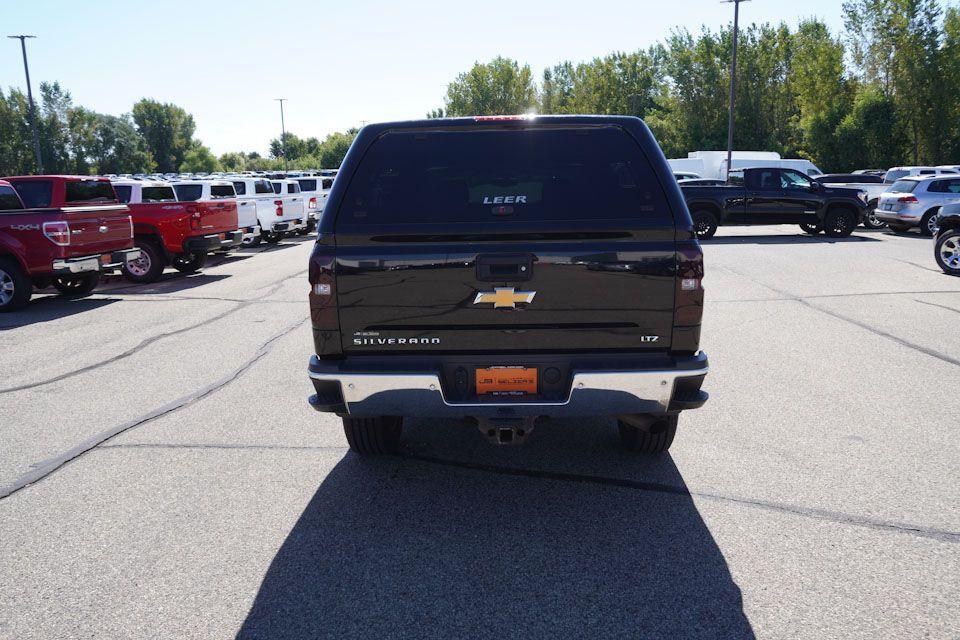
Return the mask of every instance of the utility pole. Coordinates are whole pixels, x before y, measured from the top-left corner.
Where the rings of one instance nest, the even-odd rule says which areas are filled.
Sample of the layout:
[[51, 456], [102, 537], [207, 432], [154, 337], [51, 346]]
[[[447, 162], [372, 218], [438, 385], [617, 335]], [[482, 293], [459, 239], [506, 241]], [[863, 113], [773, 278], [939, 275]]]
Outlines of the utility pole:
[[7, 38], [20, 39], [26, 79], [29, 108], [29, 116], [32, 132], [34, 147], [37, 170], [39, 174], [43, 174], [44, 172], [41, 154], [39, 135], [36, 122], [35, 106], [32, 95], [32, 91], [26, 50], [25, 45], [25, 40], [29, 38], [34, 38], [37, 36], [29, 35], [11, 35]]
[[288, 162], [286, 146], [285, 133], [284, 113], [283, 104], [287, 99], [283, 98], [274, 99], [280, 103], [281, 125], [282, 132], [281, 143], [281, 151], [283, 155], [284, 163], [284, 170], [288, 172]]
[[731, 169], [732, 161], [734, 126], [734, 111], [736, 91], [736, 76], [738, 45], [739, 4], [749, 0], [721, 0], [725, 3], [731, 3], [735, 4], [734, 22], [732, 38], [732, 56], [730, 76], [729, 102], [728, 109], [728, 126], [727, 159], [726, 179], [729, 180], [729, 176]]

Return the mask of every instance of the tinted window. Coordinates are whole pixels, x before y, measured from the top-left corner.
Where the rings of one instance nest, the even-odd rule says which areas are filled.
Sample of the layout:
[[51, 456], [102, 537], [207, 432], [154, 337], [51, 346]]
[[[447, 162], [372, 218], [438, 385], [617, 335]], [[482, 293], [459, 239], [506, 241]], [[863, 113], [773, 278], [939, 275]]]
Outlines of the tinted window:
[[389, 132], [372, 145], [351, 180], [337, 222], [351, 224], [452, 222], [488, 222], [498, 219], [508, 221], [605, 219], [654, 219], [672, 224], [672, 217], [660, 185], [650, 165], [634, 140], [619, 127], [561, 128], [504, 131], [506, 130]]
[[40, 180], [32, 181], [10, 181], [18, 193], [27, 208], [42, 208], [50, 206], [52, 195], [52, 181], [46, 180]]
[[12, 187], [6, 186], [0, 186], [0, 210], [12, 210], [21, 209], [23, 206], [16, 192]]
[[929, 192], [946, 193], [960, 193], [960, 180], [954, 179], [948, 180], [938, 180], [931, 183], [927, 189]]
[[178, 201], [198, 201], [202, 195], [202, 185], [175, 185], [174, 188]]
[[112, 185], [109, 181], [91, 180], [74, 180], [65, 182], [65, 203], [112, 202], [116, 201], [116, 196]]
[[794, 171], [785, 170], [781, 172], [781, 184], [783, 189], [808, 189], [811, 185], [809, 178], [801, 173]]
[[749, 179], [750, 187], [755, 189], [771, 191], [779, 191], [782, 187], [779, 169], [765, 169], [763, 170], [758, 170], [747, 173]]
[[235, 198], [236, 194], [232, 185], [211, 185], [211, 197], [214, 199]]
[[317, 180], [313, 179], [302, 179], [298, 181], [302, 191], [317, 191]]
[[132, 196], [132, 186], [128, 185], [115, 185], [114, 188], [116, 194], [119, 201], [124, 204], [128, 204], [131, 200]]
[[282, 183], [278, 182], [272, 182], [272, 187], [275, 194], [281, 194], [282, 188]]
[[235, 181], [233, 183], [235, 191], [237, 195], [246, 195], [246, 184], [242, 181]]
[[322, 182], [322, 188], [325, 190], [332, 188], [333, 180], [331, 179], [323, 179]]
[[914, 180], [898, 180], [890, 187], [889, 191], [900, 193], [912, 193], [918, 184], [918, 182]]
[[300, 193], [300, 188], [299, 184], [295, 183], [292, 183], [287, 185], [287, 193], [290, 194]]
[[275, 192], [272, 185], [269, 181], [263, 180], [259, 180], [255, 182], [255, 194], [271, 194]]
[[142, 202], [146, 203], [169, 202], [176, 201], [176, 196], [172, 187], [166, 186], [156, 186], [152, 187], [142, 187]]

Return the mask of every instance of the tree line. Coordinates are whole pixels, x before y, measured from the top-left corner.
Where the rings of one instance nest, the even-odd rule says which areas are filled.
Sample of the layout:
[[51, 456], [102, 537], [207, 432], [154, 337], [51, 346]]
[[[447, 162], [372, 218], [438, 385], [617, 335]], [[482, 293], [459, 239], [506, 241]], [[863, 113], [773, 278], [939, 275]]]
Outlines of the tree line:
[[[849, 0], [843, 4], [844, 30], [835, 34], [821, 21], [809, 18], [792, 30], [784, 24], [753, 25], [741, 30], [738, 54], [735, 148], [776, 151], [787, 157], [804, 157], [831, 171], [844, 171], [859, 168], [885, 168], [902, 164], [960, 163], [960, 10], [954, 7], [943, 9], [937, 0]], [[732, 27], [715, 31], [705, 28], [696, 34], [677, 28], [662, 42], [641, 51], [614, 53], [585, 62], [564, 61], [545, 70], [537, 82], [529, 66], [504, 57], [476, 64], [449, 84], [442, 108], [429, 112], [428, 117], [522, 113], [561, 114], [586, 113], [635, 115], [645, 119], [668, 157], [685, 157], [688, 151], [726, 149], [729, 71], [732, 49]]]
[[[278, 170], [284, 168], [283, 149], [279, 139], [272, 140], [268, 157], [255, 152], [230, 152], [217, 157], [194, 135], [196, 127], [193, 116], [180, 106], [145, 98], [135, 103], [130, 112], [119, 116], [99, 113], [73, 103], [71, 95], [57, 82], [41, 82], [36, 98], [37, 122], [44, 172], [56, 174], [77, 174], [201, 172], [259, 170]], [[27, 96], [18, 89], [12, 88], [6, 93], [0, 88], [0, 175], [22, 175], [36, 172]], [[321, 141], [314, 137], [302, 139], [291, 133], [286, 134], [287, 165], [292, 169], [337, 168], [356, 134], [356, 129], [331, 134]]]

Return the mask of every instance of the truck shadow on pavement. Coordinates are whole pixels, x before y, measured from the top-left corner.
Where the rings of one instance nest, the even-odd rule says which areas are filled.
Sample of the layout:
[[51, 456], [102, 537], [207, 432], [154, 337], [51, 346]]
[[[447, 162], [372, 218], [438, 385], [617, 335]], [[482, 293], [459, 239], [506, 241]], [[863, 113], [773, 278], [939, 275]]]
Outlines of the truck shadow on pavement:
[[[34, 298], [27, 307], [14, 313], [6, 314], [0, 314], [0, 332], [11, 329], [53, 321], [106, 306], [120, 301], [120, 298], [72, 298], [55, 295], [56, 291], [51, 290], [37, 290], [38, 297]], [[45, 292], [54, 294], [41, 297]]]
[[816, 236], [806, 235], [779, 235], [775, 234], [767, 235], [718, 235], [700, 242], [705, 245], [720, 244], [765, 244], [769, 245], [786, 244], [826, 244], [860, 242], [883, 242], [880, 239], [865, 235], [859, 235], [856, 231], [853, 235], [843, 238], [833, 238], [820, 235]]
[[143, 295], [158, 294], [170, 294], [221, 281], [231, 277], [229, 274], [209, 274], [203, 273], [185, 274], [173, 271], [167, 271], [156, 282], [145, 284], [139, 284], [131, 283], [118, 276], [111, 279], [94, 292], [98, 294], [112, 294], [117, 293]]
[[[416, 423], [405, 437], [405, 453], [398, 458], [367, 459], [348, 453], [326, 477], [271, 563], [238, 638], [424, 638], [754, 638], [752, 628], [743, 612], [741, 594], [714, 539], [697, 510], [671, 457], [633, 457], [616, 450], [609, 420], [579, 424], [568, 421], [539, 426], [534, 440], [521, 448], [508, 450], [489, 447], [474, 427], [464, 431], [448, 422]], [[610, 478], [592, 472], [606, 468]]]

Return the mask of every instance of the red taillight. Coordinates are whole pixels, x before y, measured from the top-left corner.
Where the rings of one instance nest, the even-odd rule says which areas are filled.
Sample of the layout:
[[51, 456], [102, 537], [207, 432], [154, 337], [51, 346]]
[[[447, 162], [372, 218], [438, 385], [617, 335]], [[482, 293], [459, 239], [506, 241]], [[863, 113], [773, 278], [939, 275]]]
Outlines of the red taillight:
[[318, 235], [318, 240], [314, 247], [309, 263], [308, 275], [310, 286], [309, 299], [313, 329], [320, 331], [339, 331], [339, 325], [337, 310], [337, 296], [335, 276], [336, 268], [336, 263], [333, 244], [329, 236]]
[[274, 203], [276, 207], [276, 216], [278, 217], [282, 217], [283, 215], [283, 204], [282, 200], [275, 200]]
[[190, 216], [190, 226], [191, 230], [196, 231], [200, 230], [202, 228], [201, 213], [200, 209], [195, 206], [191, 205], [186, 207], [186, 211]]
[[900, 203], [917, 204], [919, 201], [916, 196], [911, 195], [907, 196], [903, 196], [899, 197], [897, 201]]
[[495, 121], [519, 121], [531, 119], [535, 117], [534, 115], [490, 115], [488, 116], [475, 116], [474, 119], [476, 122]]
[[678, 272], [676, 290], [676, 305], [675, 326], [694, 326], [701, 324], [704, 299], [704, 291], [702, 285], [702, 280], [704, 272], [702, 250], [697, 242], [679, 242], [677, 248]]
[[308, 203], [308, 207], [311, 209], [316, 209], [317, 207], [317, 198], [315, 197], [311, 197]]
[[54, 244], [58, 246], [66, 246], [70, 245], [71, 235], [71, 231], [68, 222], [64, 221], [43, 222], [42, 229], [43, 235]]

